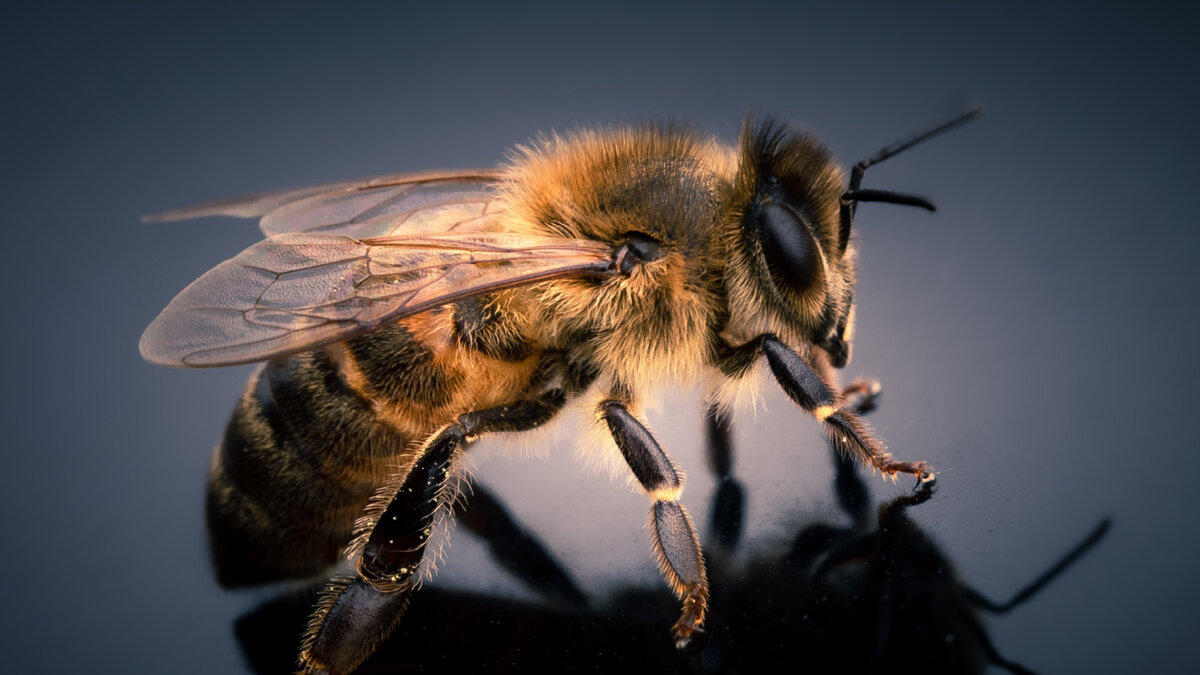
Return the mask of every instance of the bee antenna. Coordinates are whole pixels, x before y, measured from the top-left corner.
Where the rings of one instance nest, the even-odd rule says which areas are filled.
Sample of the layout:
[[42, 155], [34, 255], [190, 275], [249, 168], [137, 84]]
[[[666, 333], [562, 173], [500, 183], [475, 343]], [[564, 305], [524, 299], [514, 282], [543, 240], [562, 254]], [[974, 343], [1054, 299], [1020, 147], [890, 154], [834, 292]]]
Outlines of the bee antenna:
[[879, 202], [920, 207], [934, 212], [937, 208], [927, 199], [920, 196], [881, 190], [860, 189], [846, 191], [841, 198], [843, 202]]
[[1107, 533], [1111, 526], [1111, 519], [1105, 517], [1089, 534], [1036, 579], [1018, 592], [1006, 602], [1001, 603], [993, 601], [975, 590], [964, 586], [963, 590], [969, 602], [982, 610], [996, 614], [1002, 614], [1011, 610], [1026, 601], [1040, 591], [1097, 544]]
[[919, 132], [914, 133], [883, 148], [868, 158], [860, 161], [853, 167], [849, 189], [853, 191], [858, 189], [866, 169], [887, 159], [917, 144], [967, 122], [981, 115], [982, 107], [976, 103], [960, 114], [946, 121]]
[[967, 612], [959, 610], [958, 614], [967, 627], [980, 643], [990, 663], [1009, 672], [1019, 675], [1034, 675], [1032, 671], [1018, 663], [1009, 660], [1001, 655], [980, 623], [978, 618]]
[[[931, 203], [919, 197], [873, 190], [859, 190], [866, 169], [926, 140], [974, 119], [982, 114], [982, 107], [976, 103], [963, 112], [948, 120], [924, 130], [916, 132], [886, 146], [867, 158], [856, 163], [852, 169], [848, 189], [843, 195], [840, 213], [841, 227], [839, 242], [841, 250], [845, 250], [850, 234], [856, 204], [860, 201], [877, 201], [917, 206], [934, 210]], [[876, 198], [882, 195], [888, 195], [886, 199]], [[862, 198], [865, 193], [868, 197]]]

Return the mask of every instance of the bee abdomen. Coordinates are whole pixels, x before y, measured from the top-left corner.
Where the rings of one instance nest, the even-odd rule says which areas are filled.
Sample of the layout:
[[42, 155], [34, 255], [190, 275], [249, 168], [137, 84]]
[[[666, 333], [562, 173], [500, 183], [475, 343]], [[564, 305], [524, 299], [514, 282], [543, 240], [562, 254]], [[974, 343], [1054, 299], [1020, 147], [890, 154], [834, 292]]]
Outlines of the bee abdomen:
[[[214, 462], [208, 492], [208, 519], [211, 545], [219, 581], [225, 585], [242, 585], [315, 575], [335, 563], [370, 498], [400, 463], [410, 440], [418, 441], [473, 405], [496, 406], [495, 397], [511, 398], [513, 385], [522, 391], [534, 369], [533, 348], [523, 340], [500, 309], [486, 309], [487, 302], [464, 301], [452, 317], [425, 315], [409, 322], [396, 323], [321, 350], [272, 361], [255, 374], [234, 412]], [[495, 359], [486, 373], [446, 367], [429, 346], [414, 336], [443, 320], [452, 340]]]
[[207, 503], [209, 536], [218, 580], [227, 587], [315, 575], [334, 563], [349, 537], [355, 520], [378, 484], [384, 464], [405, 448], [406, 439], [393, 429], [377, 424], [373, 412], [339, 378], [336, 366], [320, 351], [269, 363], [254, 375], [232, 416], [216, 456], [210, 478]]
[[415, 337], [403, 323], [396, 323], [344, 343], [343, 358], [347, 360], [341, 365], [345, 374], [353, 380], [363, 380], [357, 384], [355, 396], [361, 401], [379, 400], [435, 408], [447, 405], [452, 399], [461, 384], [462, 375], [450, 371], [435, 363], [432, 350]]

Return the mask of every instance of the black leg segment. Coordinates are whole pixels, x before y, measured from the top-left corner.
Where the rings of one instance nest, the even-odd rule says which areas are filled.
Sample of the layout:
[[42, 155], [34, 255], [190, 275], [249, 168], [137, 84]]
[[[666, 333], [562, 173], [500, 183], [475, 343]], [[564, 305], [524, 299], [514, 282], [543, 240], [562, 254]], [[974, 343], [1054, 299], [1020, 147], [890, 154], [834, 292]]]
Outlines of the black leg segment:
[[385, 592], [408, 589], [411, 577], [417, 572], [438, 511], [446, 500], [444, 493], [450, 473], [452, 458], [467, 436], [458, 425], [450, 425], [436, 436], [409, 472], [401, 486], [380, 516], [365, 543], [358, 567], [359, 574], [373, 586]]
[[549, 421], [565, 405], [565, 393], [559, 389], [554, 389], [543, 394], [540, 398], [523, 400], [510, 404], [474, 412], [469, 412], [459, 416], [458, 422], [467, 436], [471, 437], [488, 432], [510, 432], [531, 430]]
[[678, 473], [670, 460], [647, 429], [619, 401], [609, 400], [602, 403], [606, 422], [617, 445], [638, 481], [648, 493], [657, 498], [660, 494], [669, 499], [676, 498], [681, 487], [681, 481]]
[[337, 578], [329, 583], [310, 619], [299, 657], [299, 664], [303, 673], [324, 673], [337, 674], [353, 672], [377, 647], [399, 622], [408, 606], [412, 595], [406, 592], [382, 592], [359, 576], [348, 578]]
[[683, 601], [681, 616], [671, 629], [678, 649], [687, 647], [694, 632], [702, 628], [707, 608], [708, 589], [705, 569], [697, 534], [689, 516], [677, 501], [659, 501], [654, 503], [651, 509], [652, 544], [658, 565], [675, 594]]
[[683, 603], [680, 619], [671, 627], [676, 647], [682, 649], [688, 646], [694, 634], [702, 628], [707, 610], [708, 584], [698, 537], [693, 523], [678, 500], [683, 484], [681, 475], [644, 425], [629, 412], [623, 402], [611, 399], [600, 403], [600, 410], [626, 462], [645, 491], [654, 501], [650, 511], [649, 532], [656, 562], [675, 594]]
[[810, 365], [794, 352], [772, 335], [762, 337], [758, 347], [766, 357], [774, 377], [792, 400], [821, 419], [823, 414], [827, 418], [835, 409], [836, 398], [833, 391]]
[[467, 435], [458, 424], [451, 424], [439, 431], [427, 444], [382, 512], [372, 518], [374, 523], [363, 532], [356, 576], [349, 580], [334, 580], [326, 589], [312, 617], [300, 656], [300, 663], [307, 672], [347, 673], [351, 671], [370, 655], [396, 624], [407, 606], [413, 578], [418, 572], [435, 520], [451, 499], [447, 489], [452, 461]]
[[353, 670], [374, 651], [377, 645], [388, 635], [407, 606], [414, 579], [419, 574], [427, 543], [439, 518], [448, 514], [458, 490], [452, 481], [453, 464], [463, 447], [479, 434], [491, 431], [518, 431], [532, 429], [546, 422], [562, 407], [565, 399], [561, 390], [552, 390], [539, 397], [462, 415], [433, 434], [394, 487], [378, 496], [360, 521], [360, 534], [350, 546], [351, 557], [356, 559], [357, 575], [350, 579], [331, 581], [312, 616], [299, 661], [306, 672], [346, 673]]
[[894, 479], [897, 473], [912, 474], [918, 478], [917, 489], [926, 490], [931, 488], [935, 480], [935, 473], [923, 462], [908, 462], [894, 461], [874, 436], [859, 414], [851, 407], [842, 404], [841, 399], [810, 364], [772, 335], [766, 333], [747, 345], [755, 345], [765, 355], [774, 376], [791, 399], [823, 423], [829, 441], [842, 451], [856, 455], [875, 469]]

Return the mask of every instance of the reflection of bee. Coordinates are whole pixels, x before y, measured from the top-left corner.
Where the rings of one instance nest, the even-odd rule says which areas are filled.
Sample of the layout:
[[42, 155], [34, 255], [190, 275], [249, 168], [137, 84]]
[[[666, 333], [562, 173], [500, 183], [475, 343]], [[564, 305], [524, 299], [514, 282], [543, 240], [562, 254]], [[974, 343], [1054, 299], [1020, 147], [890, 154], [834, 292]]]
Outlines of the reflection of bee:
[[589, 406], [610, 434], [636, 480], [652, 500], [649, 531], [656, 560], [684, 608], [671, 633], [682, 648], [704, 624], [709, 590], [695, 528], [679, 501], [683, 476], [640, 420], [640, 403], [663, 383], [710, 381], [712, 403], [727, 405], [762, 354], [786, 394], [821, 421], [831, 440], [885, 475], [914, 474], [923, 485], [935, 478], [924, 462], [894, 461], [836, 392], [833, 371], [849, 360], [856, 262], [850, 235], [856, 203], [873, 200], [931, 207], [919, 197], [858, 188], [865, 168], [977, 114], [976, 110], [889, 147], [857, 165], [849, 182], [815, 139], [770, 121], [747, 123], [737, 150], [676, 127], [611, 130], [544, 139], [503, 170], [396, 176], [244, 198], [167, 213], [161, 219], [222, 215], [258, 217], [268, 238], [207, 273], [178, 295], [142, 335], [141, 352], [150, 362], [180, 366], [213, 366], [268, 360], [251, 378], [214, 460], [206, 504], [217, 577], [228, 586], [314, 575], [345, 555], [355, 563], [356, 575], [331, 581], [312, 618], [300, 659], [305, 668], [347, 672], [369, 655], [406, 608], [413, 581], [421, 577], [426, 542], [456, 495], [453, 466], [469, 441], [486, 432], [527, 430], [544, 424], [570, 401]]
[[[1004, 614], [1028, 601], [1102, 541], [1111, 524], [1107, 518], [1007, 602], [993, 602], [969, 586], [956, 573], [952, 561], [909, 515], [910, 508], [929, 499], [931, 489], [893, 498], [872, 513], [869, 491], [855, 470], [853, 459], [835, 452], [835, 496], [850, 524], [811, 521], [794, 533], [788, 546], [739, 547], [740, 512], [726, 512], [712, 524], [716, 536], [708, 569], [714, 594], [705, 637], [683, 653], [669, 648], [661, 638], [661, 626], [673, 619], [673, 600], [662, 587], [630, 586], [591, 601], [575, 586], [568, 571], [554, 565], [534, 534], [517, 525], [502, 503], [477, 484], [458, 518], [485, 539], [496, 561], [541, 598], [531, 601], [464, 591], [432, 589], [417, 596], [401, 626], [358, 671], [364, 673], [427, 672], [574, 672], [582, 667], [597, 672], [726, 674], [772, 672], [782, 663], [802, 662], [804, 673], [982, 673], [997, 668], [1026, 675], [1031, 670], [1003, 656], [990, 637], [979, 613]], [[295, 639], [311, 604], [311, 593], [287, 592], [239, 618], [236, 631], [243, 654], [258, 674], [285, 671]], [[729, 449], [714, 424], [710, 429], [710, 458], [717, 459]], [[874, 393], [856, 397], [851, 389], [846, 401], [864, 413], [875, 405]]]

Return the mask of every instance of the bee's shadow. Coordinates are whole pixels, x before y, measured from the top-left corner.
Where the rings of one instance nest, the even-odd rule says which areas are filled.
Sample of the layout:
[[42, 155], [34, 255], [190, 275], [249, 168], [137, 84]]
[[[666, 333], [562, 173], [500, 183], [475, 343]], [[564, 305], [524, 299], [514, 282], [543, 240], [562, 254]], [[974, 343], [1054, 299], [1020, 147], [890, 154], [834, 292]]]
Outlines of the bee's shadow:
[[[471, 521], [483, 513], [489, 523], [504, 522], [504, 527], [490, 528], [490, 543], [500, 562], [546, 599], [531, 601], [431, 586], [417, 592], [397, 630], [357, 672], [492, 672], [757, 673], [786, 664], [802, 664], [806, 673], [867, 673], [893, 670], [961, 673], [982, 672], [989, 663], [1019, 674], [1031, 671], [1003, 657], [992, 644], [978, 615], [982, 610], [1000, 614], [1028, 599], [1097, 543], [1109, 527], [1106, 520], [1041, 576], [1004, 603], [990, 601], [955, 577], [950, 560], [908, 516], [908, 509], [929, 499], [929, 492], [895, 498], [878, 508], [877, 524], [871, 523], [865, 491], [850, 462], [839, 460], [836, 493], [856, 524], [848, 527], [821, 522], [802, 524], [789, 551], [752, 552], [746, 564], [733, 564], [722, 546], [712, 546], [709, 564], [713, 595], [706, 635], [687, 652], [676, 651], [667, 629], [677, 617], [678, 603], [663, 586], [620, 588], [604, 598], [588, 600], [533, 536], [513, 524], [503, 506], [480, 488], [464, 520]], [[318, 589], [284, 593], [237, 619], [235, 631], [245, 657], [255, 673], [294, 671], [297, 639], [304, 631]], [[714, 522], [714, 530], [728, 537], [729, 523]]]

